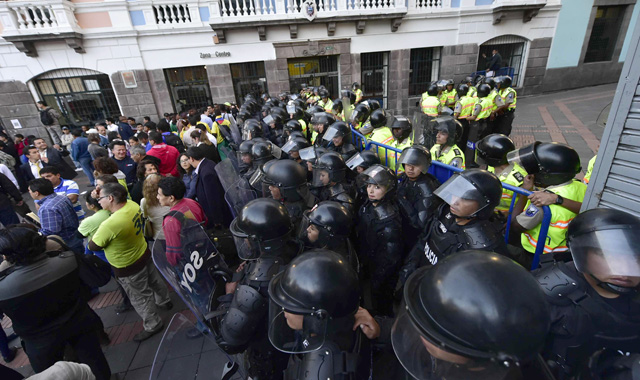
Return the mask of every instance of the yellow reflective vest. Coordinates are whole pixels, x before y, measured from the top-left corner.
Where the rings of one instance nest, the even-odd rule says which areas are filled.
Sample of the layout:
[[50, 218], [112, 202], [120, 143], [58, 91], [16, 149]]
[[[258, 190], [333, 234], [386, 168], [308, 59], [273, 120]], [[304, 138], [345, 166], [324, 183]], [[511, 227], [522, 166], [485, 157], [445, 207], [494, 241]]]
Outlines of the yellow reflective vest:
[[460, 98], [459, 102], [461, 106], [461, 110], [459, 116], [458, 114], [458, 119], [466, 119], [470, 116], [471, 116], [474, 107], [477, 101], [477, 98], [474, 98], [467, 95]]
[[517, 94], [515, 90], [513, 88], [509, 87], [510, 88], [504, 89], [499, 91], [499, 94], [505, 104], [506, 104], [506, 100], [507, 96], [511, 93], [513, 93], [513, 101], [508, 107], [509, 110], [513, 110], [516, 108], [517, 98]]
[[[569, 224], [577, 214], [559, 205], [553, 204], [549, 206], [552, 217], [544, 247], [543, 253], [558, 252], [568, 251], [566, 243], [566, 232]], [[566, 198], [578, 202], [583, 202], [587, 186], [578, 180], [574, 180], [563, 185], [551, 186], [545, 189]], [[524, 249], [531, 253], [535, 253], [541, 226], [539, 223], [536, 227], [521, 234], [521, 243]], [[528, 214], [534, 214], [542, 211], [528, 201], [524, 212]]]
[[593, 158], [589, 161], [587, 170], [583, 179], [583, 183], [588, 184], [590, 180], [590, 179], [593, 169], [597, 156], [596, 154]]
[[[430, 149], [432, 160], [441, 162], [445, 164], [455, 166], [460, 168], [465, 169], [465, 157], [461, 149], [456, 145], [450, 146], [446, 146], [441, 150], [441, 144], [436, 144]], [[459, 167], [455, 162], [451, 163], [456, 159], [460, 159], [455, 161], [462, 161]]]
[[456, 101], [457, 91], [453, 88], [450, 92], [445, 89], [442, 93], [440, 98], [441, 104], [442, 106], [446, 106], [452, 108], [455, 106]]
[[[524, 178], [529, 174], [519, 164], [513, 164], [508, 167], [498, 176], [500, 181], [516, 187], [520, 187], [524, 181]], [[495, 209], [501, 212], [508, 212], [512, 201], [513, 192], [504, 188], [503, 191], [500, 203]], [[489, 165], [487, 169], [490, 172], [495, 174], [495, 168]]]
[[437, 117], [439, 113], [439, 108], [441, 104], [440, 100], [435, 96], [427, 96], [422, 100], [421, 105], [421, 109], [423, 113], [429, 116]]

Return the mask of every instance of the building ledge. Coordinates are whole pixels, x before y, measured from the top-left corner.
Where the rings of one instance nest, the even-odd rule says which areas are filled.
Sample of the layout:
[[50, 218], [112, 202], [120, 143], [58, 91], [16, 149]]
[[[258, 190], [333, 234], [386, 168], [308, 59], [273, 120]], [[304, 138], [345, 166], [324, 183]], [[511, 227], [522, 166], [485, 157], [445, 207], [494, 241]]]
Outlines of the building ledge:
[[525, 23], [531, 21], [534, 17], [538, 15], [539, 11], [546, 5], [546, 2], [542, 3], [528, 4], [504, 4], [493, 8], [493, 25], [499, 24], [509, 13], [523, 12], [523, 22]]
[[83, 46], [82, 34], [75, 32], [68, 32], [66, 33], [55, 33], [31, 35], [24, 35], [2, 36], [3, 39], [11, 43], [21, 52], [30, 57], [37, 57], [38, 54], [34, 44], [36, 42], [49, 41], [58, 41], [62, 40], [77, 53], [85, 53]]

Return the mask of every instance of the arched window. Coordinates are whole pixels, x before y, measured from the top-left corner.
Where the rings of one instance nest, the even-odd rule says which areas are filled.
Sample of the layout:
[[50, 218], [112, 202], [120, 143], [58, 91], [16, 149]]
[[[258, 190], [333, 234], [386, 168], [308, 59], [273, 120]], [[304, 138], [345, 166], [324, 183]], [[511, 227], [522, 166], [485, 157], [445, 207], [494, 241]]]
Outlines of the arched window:
[[513, 80], [513, 87], [518, 86], [521, 72], [523, 68], [522, 62], [523, 60], [525, 49], [525, 44], [528, 40], [522, 37], [514, 35], [503, 35], [491, 39], [480, 45], [477, 71], [485, 70], [487, 61], [491, 58], [493, 49], [496, 49], [502, 58], [502, 67], [511, 67], [514, 69]]
[[91, 126], [98, 122], [103, 122], [105, 118], [120, 115], [119, 107], [108, 75], [97, 71], [79, 68], [69, 68], [49, 71], [34, 78], [32, 82], [41, 99], [45, 101], [49, 106], [58, 110], [62, 116], [60, 120], [62, 125], [78, 126], [85, 125]]

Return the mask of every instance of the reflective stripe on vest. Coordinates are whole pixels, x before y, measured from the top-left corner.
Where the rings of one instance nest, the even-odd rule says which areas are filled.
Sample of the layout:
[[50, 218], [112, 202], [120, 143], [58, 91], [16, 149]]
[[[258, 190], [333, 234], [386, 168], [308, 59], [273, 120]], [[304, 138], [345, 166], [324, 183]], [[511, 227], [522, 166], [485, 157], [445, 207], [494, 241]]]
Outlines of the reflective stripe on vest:
[[469, 90], [468, 91], [467, 96], [475, 98], [477, 98], [477, 91], [476, 87], [472, 86], [469, 86]]
[[517, 94], [515, 90], [510, 87], [508, 88], [500, 91], [500, 95], [503, 101], [506, 105], [506, 98], [511, 91], [514, 95], [513, 99], [513, 103], [511, 103], [508, 107], [509, 110], [512, 110], [516, 108], [517, 98]]
[[433, 96], [427, 96], [421, 103], [421, 111], [429, 116], [438, 116], [438, 106], [440, 105], [440, 101], [437, 97]]
[[477, 116], [476, 120], [487, 119], [490, 115], [494, 106], [494, 104], [493, 99], [489, 98], [489, 96], [488, 96], [484, 98], [480, 98], [479, 102], [483, 108]]
[[[450, 165], [452, 161], [456, 158], [460, 158], [462, 162], [461, 168], [465, 170], [465, 159], [464, 155], [457, 145], [454, 145], [445, 153], [440, 152], [440, 144], [435, 144], [430, 151], [432, 156], [432, 160], [434, 160]], [[442, 150], [446, 150], [446, 146], [445, 148]]]
[[491, 111], [495, 111], [497, 108], [495, 101], [496, 96], [498, 96], [498, 91], [494, 90], [492, 90], [488, 96], [485, 98], [489, 98], [491, 101], [491, 107], [492, 107]]
[[473, 109], [476, 103], [477, 99], [472, 97], [467, 96], [463, 96], [460, 100], [461, 106], [462, 106], [460, 114], [458, 115], [458, 119], [466, 119], [470, 116], [471, 116]]
[[307, 137], [307, 126], [306, 122], [302, 119], [298, 119], [298, 121], [300, 124], [302, 128], [302, 132], [305, 137]]
[[444, 105], [451, 106], [455, 105], [455, 100], [457, 93], [458, 92], [454, 89], [450, 91], [444, 90], [442, 94], [442, 99], [444, 99]]
[[[544, 253], [555, 252], [561, 252], [569, 250], [566, 244], [566, 231], [569, 223], [577, 214], [559, 205], [553, 204], [549, 206], [552, 216], [546, 242], [544, 248]], [[586, 185], [578, 181], [573, 181], [569, 184], [548, 190], [567, 199], [573, 200], [577, 202], [583, 202], [586, 189]], [[534, 254], [541, 228], [541, 223], [532, 229], [522, 233], [521, 239], [521, 243], [524, 249]], [[525, 210], [531, 205], [528, 201]], [[537, 211], [542, 213], [542, 210]]]
[[331, 113], [333, 106], [333, 101], [330, 99], [329, 98], [324, 106], [325, 111], [329, 113]]

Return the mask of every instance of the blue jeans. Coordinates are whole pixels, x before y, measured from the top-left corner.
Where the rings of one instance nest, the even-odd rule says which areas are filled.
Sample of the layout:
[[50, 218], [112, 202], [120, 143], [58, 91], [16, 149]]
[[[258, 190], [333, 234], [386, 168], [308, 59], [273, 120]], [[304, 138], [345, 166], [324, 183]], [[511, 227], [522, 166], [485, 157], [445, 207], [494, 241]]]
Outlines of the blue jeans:
[[87, 176], [89, 179], [91, 186], [95, 186], [95, 179], [93, 175], [94, 168], [90, 157], [85, 157], [87, 158], [80, 158], [78, 161], [83, 170], [83, 171]]

